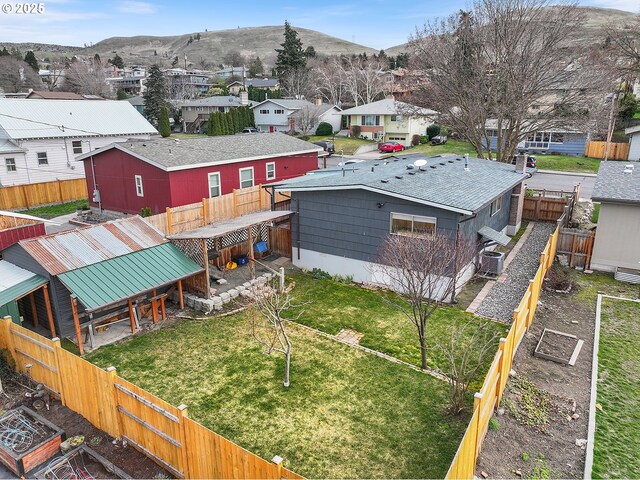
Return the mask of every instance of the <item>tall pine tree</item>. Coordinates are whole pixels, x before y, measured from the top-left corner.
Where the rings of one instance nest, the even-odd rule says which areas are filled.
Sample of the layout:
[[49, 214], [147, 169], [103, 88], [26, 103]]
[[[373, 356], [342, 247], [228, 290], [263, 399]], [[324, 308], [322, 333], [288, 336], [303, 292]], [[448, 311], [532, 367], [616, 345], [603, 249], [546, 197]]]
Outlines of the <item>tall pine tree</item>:
[[144, 103], [144, 113], [147, 119], [154, 125], [158, 125], [160, 114], [162, 107], [167, 105], [168, 91], [166, 80], [159, 66], [155, 64], [150, 67], [146, 83], [146, 90], [143, 95]]
[[283, 49], [276, 49], [277, 57], [275, 68], [278, 76], [281, 80], [289, 71], [306, 67], [306, 58], [305, 53], [302, 47], [302, 43], [296, 30], [292, 29], [288, 21], [285, 21], [284, 30], [284, 41], [281, 45]]
[[167, 106], [163, 106], [160, 111], [159, 124], [158, 128], [160, 135], [164, 138], [169, 137], [171, 133], [171, 130], [169, 116], [169, 111]]
[[39, 70], [39, 65], [37, 60], [32, 50], [28, 51], [24, 58], [24, 60], [34, 71], [38, 72]]

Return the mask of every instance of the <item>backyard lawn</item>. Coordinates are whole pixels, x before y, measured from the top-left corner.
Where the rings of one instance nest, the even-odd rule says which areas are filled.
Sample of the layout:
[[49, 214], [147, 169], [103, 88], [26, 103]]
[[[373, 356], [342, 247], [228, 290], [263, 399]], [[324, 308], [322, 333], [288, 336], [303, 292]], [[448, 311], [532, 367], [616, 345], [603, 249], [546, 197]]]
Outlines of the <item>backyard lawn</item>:
[[47, 219], [49, 219], [68, 214], [76, 212], [77, 208], [88, 207], [88, 201], [86, 199], [71, 202], [34, 208], [17, 212]]
[[86, 358], [101, 367], [116, 366], [120, 375], [175, 405], [188, 404], [190, 417], [266, 459], [279, 455], [285, 459], [285, 466], [304, 476], [319, 478], [441, 478], [445, 475], [466, 427], [467, 416], [453, 417], [443, 413], [447, 387], [445, 382], [406, 367], [325, 338], [294, 325], [288, 327], [293, 347], [290, 388], [282, 387], [283, 356], [265, 354], [249, 333], [249, 322], [245, 313], [224, 317], [212, 317], [204, 321], [183, 320], [164, 329], [141, 336], [121, 344], [104, 347]]
[[637, 354], [640, 349], [640, 326], [638, 322], [640, 315], [640, 303], [636, 302], [603, 298], [598, 363], [597, 402], [602, 406], [602, 410], [596, 409], [596, 424], [594, 450], [593, 478], [636, 478], [640, 469], [640, 413], [640, 359]]

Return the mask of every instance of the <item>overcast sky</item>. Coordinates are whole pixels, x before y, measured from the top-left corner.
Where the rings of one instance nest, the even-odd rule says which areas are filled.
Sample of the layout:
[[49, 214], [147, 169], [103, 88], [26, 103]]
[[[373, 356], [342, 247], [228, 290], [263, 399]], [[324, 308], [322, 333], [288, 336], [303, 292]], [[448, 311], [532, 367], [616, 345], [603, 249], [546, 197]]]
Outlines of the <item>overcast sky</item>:
[[[212, 31], [239, 27], [281, 25], [287, 20], [294, 26], [307, 28], [377, 49], [387, 48], [406, 42], [409, 35], [427, 19], [445, 16], [467, 6], [468, 0], [414, 0], [400, 4], [387, 0], [352, 1], [348, 0], [208, 0], [177, 1], [173, 0], [143, 1], [125, 0], [118, 1], [82, 0], [44, 0], [44, 13], [20, 14], [15, 12], [17, 3], [12, 0], [0, 0], [0, 42], [34, 42], [81, 46], [115, 36], [154, 35], [177, 35], [207, 30]], [[585, 5], [613, 8], [639, 13], [640, 4], [639, 0], [589, 0], [581, 3]], [[12, 13], [6, 13], [10, 6]]]

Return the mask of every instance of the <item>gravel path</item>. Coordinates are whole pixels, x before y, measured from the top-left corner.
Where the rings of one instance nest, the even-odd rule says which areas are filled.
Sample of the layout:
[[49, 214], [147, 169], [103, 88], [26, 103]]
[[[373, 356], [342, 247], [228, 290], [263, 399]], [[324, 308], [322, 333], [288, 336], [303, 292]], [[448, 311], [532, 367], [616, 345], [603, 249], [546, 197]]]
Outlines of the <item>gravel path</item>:
[[513, 261], [506, 270], [507, 277], [504, 283], [497, 282], [477, 309], [475, 314], [509, 323], [512, 323], [513, 310], [517, 307], [529, 284], [529, 280], [533, 279], [539, 266], [540, 254], [544, 248], [555, 226], [555, 223], [536, 223], [522, 248], [516, 255]]

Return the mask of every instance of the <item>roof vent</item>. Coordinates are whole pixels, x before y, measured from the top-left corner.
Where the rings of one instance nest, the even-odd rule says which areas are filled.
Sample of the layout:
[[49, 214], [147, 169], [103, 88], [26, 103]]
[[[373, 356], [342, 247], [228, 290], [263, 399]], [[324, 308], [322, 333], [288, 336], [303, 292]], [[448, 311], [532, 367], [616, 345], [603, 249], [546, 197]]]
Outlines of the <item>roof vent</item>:
[[632, 164], [626, 164], [625, 167], [625, 169], [629, 169], [633, 170], [634, 169], [634, 165]]
[[395, 178], [398, 179], [402, 179], [402, 176], [400, 175], [396, 175]]
[[382, 178], [381, 183], [388, 183], [388, 180], [387, 179], [383, 179]]
[[633, 173], [633, 169], [625, 168], [623, 171], [624, 174], [631, 174]]
[[447, 164], [445, 162], [441, 162], [439, 163], [441, 166], [445, 166]]
[[458, 158], [460, 157], [456, 158], [457, 161], [462, 161], [462, 158]]
[[435, 169], [436, 169], [436, 166], [435, 165], [431, 165], [430, 168]]
[[448, 163], [454, 163], [454, 161], [452, 160], [448, 160]]
[[394, 157], [393, 160], [395, 162], [397, 162], [399, 159], [396, 157]]
[[410, 164], [411, 165], [407, 165], [406, 168], [408, 170], [413, 170], [414, 168], [414, 166]]
[[413, 171], [411, 171], [407, 173], [410, 175], [414, 175], [417, 173]]

